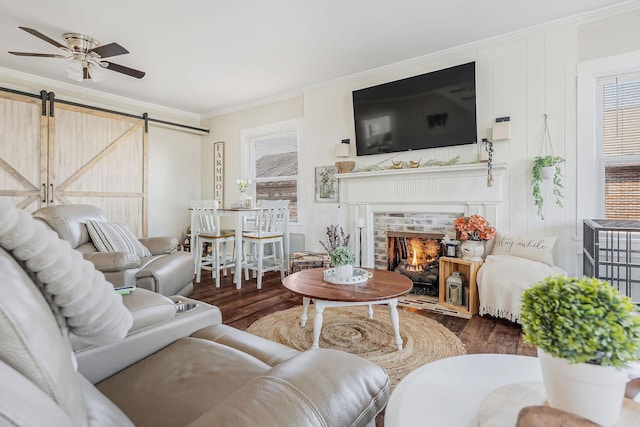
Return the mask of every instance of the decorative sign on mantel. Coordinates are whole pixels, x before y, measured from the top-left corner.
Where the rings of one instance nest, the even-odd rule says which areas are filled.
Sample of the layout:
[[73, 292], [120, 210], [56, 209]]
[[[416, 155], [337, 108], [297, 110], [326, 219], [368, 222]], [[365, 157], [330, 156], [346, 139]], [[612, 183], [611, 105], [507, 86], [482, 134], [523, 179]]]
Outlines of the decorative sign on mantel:
[[214, 146], [214, 166], [213, 189], [214, 193], [213, 198], [218, 201], [220, 207], [224, 207], [223, 203], [224, 199], [224, 142], [215, 142], [213, 148]]

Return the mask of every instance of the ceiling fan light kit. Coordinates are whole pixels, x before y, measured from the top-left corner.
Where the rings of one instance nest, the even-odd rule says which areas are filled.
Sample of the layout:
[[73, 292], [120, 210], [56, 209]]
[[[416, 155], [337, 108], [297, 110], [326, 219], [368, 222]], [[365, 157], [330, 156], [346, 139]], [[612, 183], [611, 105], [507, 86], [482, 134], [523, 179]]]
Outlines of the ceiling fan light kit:
[[72, 58], [69, 62], [66, 67], [67, 77], [73, 80], [81, 82], [84, 78], [83, 68], [82, 63], [74, 58]]
[[104, 80], [104, 76], [103, 67], [98, 63], [90, 62], [88, 65], [88, 71], [92, 79], [96, 82], [100, 82], [100, 81]]
[[23, 30], [66, 52], [66, 55], [22, 52], [8, 52], [13, 55], [22, 56], [60, 58], [70, 59], [66, 66], [67, 77], [78, 82], [89, 79], [98, 82], [104, 79], [104, 68], [140, 79], [145, 76], [144, 72], [110, 62], [101, 59], [129, 53], [125, 48], [115, 42], [105, 45], [100, 45], [98, 41], [86, 35], [75, 33], [66, 33], [62, 36], [66, 42], [66, 46], [33, 29], [25, 27], [18, 27]]

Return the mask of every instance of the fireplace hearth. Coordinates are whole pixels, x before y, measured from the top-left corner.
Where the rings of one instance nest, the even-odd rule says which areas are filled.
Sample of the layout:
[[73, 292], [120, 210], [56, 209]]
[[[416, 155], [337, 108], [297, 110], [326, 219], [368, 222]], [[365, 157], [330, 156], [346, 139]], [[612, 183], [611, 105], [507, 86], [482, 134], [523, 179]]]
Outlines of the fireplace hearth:
[[444, 255], [444, 245], [442, 241], [444, 234], [437, 233], [399, 232], [391, 231], [387, 233], [387, 266], [389, 271], [395, 271], [408, 277], [414, 282], [412, 293], [431, 296], [438, 296], [439, 282], [439, 257]]

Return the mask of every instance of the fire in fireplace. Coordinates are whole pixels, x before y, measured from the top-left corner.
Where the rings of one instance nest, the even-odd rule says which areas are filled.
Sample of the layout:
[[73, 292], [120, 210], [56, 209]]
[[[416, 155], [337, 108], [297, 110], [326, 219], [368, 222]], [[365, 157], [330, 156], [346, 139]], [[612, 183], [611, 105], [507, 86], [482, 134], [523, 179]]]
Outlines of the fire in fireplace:
[[387, 266], [389, 271], [396, 271], [410, 278], [414, 284], [413, 293], [434, 296], [438, 296], [439, 257], [444, 255], [444, 246], [442, 242], [444, 234], [438, 233], [425, 233], [388, 231], [387, 236]]

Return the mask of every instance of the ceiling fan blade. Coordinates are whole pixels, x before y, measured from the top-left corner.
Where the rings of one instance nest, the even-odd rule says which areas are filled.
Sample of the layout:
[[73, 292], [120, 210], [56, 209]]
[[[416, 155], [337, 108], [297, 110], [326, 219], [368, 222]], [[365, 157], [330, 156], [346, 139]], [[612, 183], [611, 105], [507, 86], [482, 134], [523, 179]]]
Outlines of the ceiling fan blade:
[[145, 72], [144, 72], [127, 67], [110, 62], [106, 61], [101, 62], [102, 65], [106, 64], [105, 68], [134, 77], [140, 79], [145, 76]]
[[26, 27], [22, 27], [20, 26], [19, 28], [45, 41], [59, 48], [66, 49], [66, 46], [54, 40], [34, 29], [33, 29]]
[[116, 43], [110, 43], [110, 44], [99, 46], [89, 51], [98, 54], [102, 58], [104, 58], [116, 56], [129, 53], [130, 52], [120, 45]]
[[9, 51], [8, 53], [19, 56], [41, 57], [62, 58], [66, 58], [66, 56], [57, 54], [53, 54], [35, 53], [21, 52], [17, 52]]

